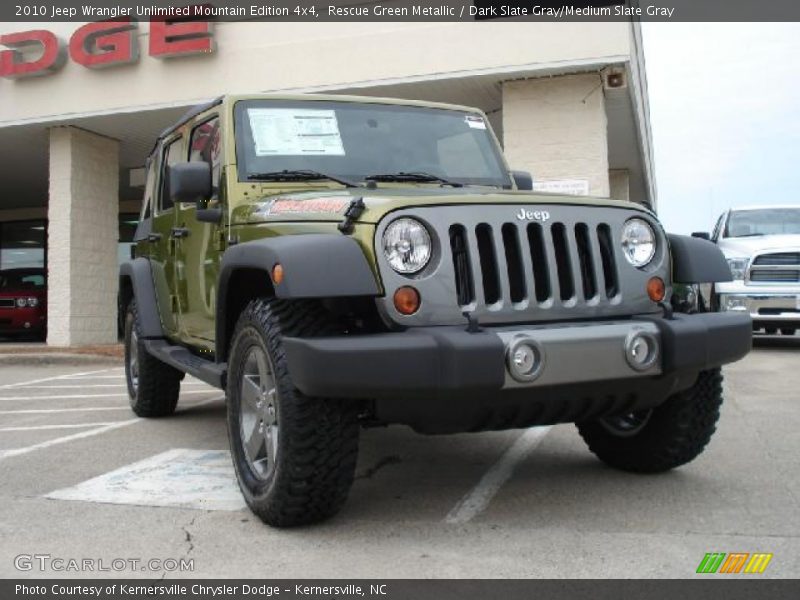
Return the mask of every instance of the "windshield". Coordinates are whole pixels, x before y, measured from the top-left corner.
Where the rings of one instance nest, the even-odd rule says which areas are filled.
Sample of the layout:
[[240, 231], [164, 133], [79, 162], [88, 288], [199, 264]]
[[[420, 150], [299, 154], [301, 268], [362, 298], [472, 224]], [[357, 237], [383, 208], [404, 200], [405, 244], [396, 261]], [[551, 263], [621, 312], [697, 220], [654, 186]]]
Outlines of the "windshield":
[[731, 212], [726, 229], [725, 237], [743, 237], [763, 235], [790, 234], [800, 234], [800, 208], [784, 208], [782, 209], [772, 209], [737, 211]]
[[30, 290], [43, 289], [45, 286], [45, 278], [43, 272], [39, 271], [30, 271], [9, 270], [5, 271], [0, 271], [0, 290]]
[[410, 106], [328, 101], [300, 101], [259, 100], [238, 102], [236, 108], [236, 133], [239, 180], [274, 180], [282, 172], [306, 171], [294, 177], [311, 179], [310, 172], [332, 176], [349, 182], [363, 182], [370, 176], [377, 181], [407, 181], [440, 184], [444, 181], [470, 185], [510, 187], [511, 183], [494, 140], [484, 119], [477, 114], [441, 109]]

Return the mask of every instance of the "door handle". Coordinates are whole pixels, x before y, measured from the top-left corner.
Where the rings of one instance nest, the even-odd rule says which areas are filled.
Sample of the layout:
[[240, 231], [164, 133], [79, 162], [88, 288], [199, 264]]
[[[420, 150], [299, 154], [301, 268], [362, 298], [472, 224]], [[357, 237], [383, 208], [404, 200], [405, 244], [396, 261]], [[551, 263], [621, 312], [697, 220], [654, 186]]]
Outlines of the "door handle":
[[161, 240], [163, 236], [159, 233], [149, 233], [147, 237], [147, 241], [151, 243], [153, 243], [157, 242]]
[[183, 227], [175, 227], [171, 229], [171, 237], [176, 238], [183, 238], [187, 237], [190, 233], [190, 229]]

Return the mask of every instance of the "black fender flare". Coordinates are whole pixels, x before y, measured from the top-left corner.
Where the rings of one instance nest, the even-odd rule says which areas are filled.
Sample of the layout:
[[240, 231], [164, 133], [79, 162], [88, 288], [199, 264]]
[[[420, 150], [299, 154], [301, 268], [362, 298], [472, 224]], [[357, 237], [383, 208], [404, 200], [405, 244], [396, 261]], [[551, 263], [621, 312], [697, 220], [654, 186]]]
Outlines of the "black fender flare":
[[[230, 295], [228, 290], [232, 275], [242, 269], [263, 271], [275, 297], [285, 299], [304, 299], [379, 296], [380, 287], [363, 251], [355, 239], [338, 234], [296, 234], [277, 237], [264, 238], [234, 245], [227, 249], [222, 257], [218, 282], [215, 332], [217, 361], [224, 361], [227, 356], [226, 343], [230, 325], [227, 313]], [[271, 276], [273, 268], [277, 263], [283, 267], [283, 280], [279, 285], [273, 282]]]
[[159, 313], [151, 266], [148, 258], [140, 257], [122, 264], [119, 271], [120, 309], [124, 310], [131, 297], [125, 298], [126, 280], [130, 282], [130, 289], [132, 297], [136, 299], [142, 337], [146, 339], [164, 338], [164, 334]]
[[733, 281], [730, 268], [721, 250], [712, 242], [702, 239], [683, 235], [669, 234], [668, 237], [671, 250], [673, 282], [687, 284], [711, 283]]

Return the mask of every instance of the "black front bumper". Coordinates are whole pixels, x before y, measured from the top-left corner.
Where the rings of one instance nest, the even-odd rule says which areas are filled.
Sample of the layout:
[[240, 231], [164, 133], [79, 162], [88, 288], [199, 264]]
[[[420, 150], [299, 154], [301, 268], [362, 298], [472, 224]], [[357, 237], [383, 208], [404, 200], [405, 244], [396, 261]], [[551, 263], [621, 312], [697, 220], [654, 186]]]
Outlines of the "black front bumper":
[[[593, 362], [607, 359], [608, 347], [598, 342], [588, 343], [594, 328], [624, 325], [657, 329], [660, 347], [659, 360], [653, 371], [648, 373], [621, 370], [596, 379], [608, 386], [612, 381], [623, 381], [634, 385], [681, 375], [684, 380], [701, 371], [741, 359], [751, 349], [752, 323], [748, 315], [729, 313], [706, 313], [692, 315], [676, 314], [671, 320], [650, 315], [613, 322], [487, 328], [472, 334], [460, 327], [435, 327], [410, 329], [402, 332], [320, 338], [283, 338], [286, 354], [294, 384], [306, 395], [334, 398], [396, 398], [420, 396], [433, 397], [484, 395], [488, 392], [518, 393], [536, 388], [570, 385], [576, 382], [591, 384], [581, 373], [591, 368]], [[561, 377], [557, 386], [544, 379], [537, 384], [526, 385], [510, 382], [506, 365], [506, 338], [517, 329], [533, 336], [544, 337], [562, 329], [569, 338], [568, 342], [559, 342], [554, 360], [544, 368], [559, 369]], [[565, 363], [571, 363], [565, 372]]]

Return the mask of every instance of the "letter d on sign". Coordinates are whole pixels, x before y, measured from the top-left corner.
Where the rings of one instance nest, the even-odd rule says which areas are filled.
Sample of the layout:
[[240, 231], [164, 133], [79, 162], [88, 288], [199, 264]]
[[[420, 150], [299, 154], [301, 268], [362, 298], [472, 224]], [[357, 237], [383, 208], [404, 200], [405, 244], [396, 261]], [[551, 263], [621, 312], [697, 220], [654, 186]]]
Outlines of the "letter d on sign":
[[[64, 43], [54, 34], [45, 30], [33, 30], [23, 32], [13, 33], [0, 36], [0, 44], [10, 49], [0, 52], [0, 77], [11, 78], [22, 78], [49, 74], [61, 68], [66, 60], [66, 53], [64, 49]], [[26, 53], [28, 57], [38, 51], [42, 53], [34, 60], [26, 60]]]

